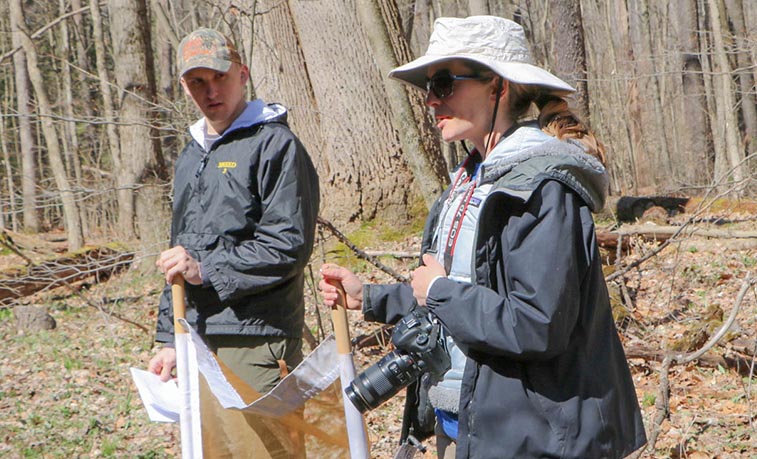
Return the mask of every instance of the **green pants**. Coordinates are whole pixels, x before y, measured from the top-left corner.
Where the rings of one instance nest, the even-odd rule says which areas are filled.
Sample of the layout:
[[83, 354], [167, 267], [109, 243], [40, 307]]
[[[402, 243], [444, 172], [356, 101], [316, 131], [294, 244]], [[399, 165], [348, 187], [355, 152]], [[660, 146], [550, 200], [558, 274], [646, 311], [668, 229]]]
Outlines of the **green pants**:
[[[205, 340], [211, 350], [216, 353], [219, 359], [235, 373], [240, 378], [261, 394], [267, 393], [282, 379], [283, 373], [289, 373], [303, 360], [302, 345], [302, 339], [271, 336], [205, 335]], [[279, 361], [285, 362], [286, 372], [280, 367]]]

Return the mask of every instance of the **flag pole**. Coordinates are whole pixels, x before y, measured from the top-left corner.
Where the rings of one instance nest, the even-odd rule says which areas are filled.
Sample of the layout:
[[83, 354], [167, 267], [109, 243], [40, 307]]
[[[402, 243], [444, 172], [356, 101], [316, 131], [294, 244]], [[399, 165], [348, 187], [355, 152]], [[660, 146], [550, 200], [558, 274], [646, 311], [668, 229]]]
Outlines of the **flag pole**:
[[180, 399], [180, 420], [181, 454], [182, 459], [202, 459], [202, 443], [199, 404], [199, 383], [197, 366], [190, 364], [191, 356], [197, 357], [190, 349], [191, 344], [189, 333], [179, 321], [186, 318], [185, 287], [184, 278], [180, 275], [175, 275], [172, 282], [172, 298], [174, 317], [174, 326], [176, 358], [176, 370]]
[[366, 431], [362, 415], [343, 392], [355, 377], [355, 369], [352, 357], [346, 308], [346, 295], [342, 285], [337, 281], [329, 280], [329, 282], [336, 287], [338, 296], [336, 303], [332, 310], [332, 316], [338, 357], [340, 365], [340, 375], [344, 408], [351, 459], [369, 459], [369, 451]]

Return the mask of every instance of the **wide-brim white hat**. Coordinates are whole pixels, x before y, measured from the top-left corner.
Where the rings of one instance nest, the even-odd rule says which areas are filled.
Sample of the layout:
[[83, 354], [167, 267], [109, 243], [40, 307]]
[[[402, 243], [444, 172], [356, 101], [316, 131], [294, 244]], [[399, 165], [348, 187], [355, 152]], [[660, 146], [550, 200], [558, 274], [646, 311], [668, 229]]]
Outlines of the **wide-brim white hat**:
[[552, 94], [562, 96], [576, 91], [572, 86], [544, 69], [534, 65], [523, 28], [515, 22], [495, 16], [472, 16], [467, 18], [438, 18], [435, 22], [427, 51], [423, 56], [393, 70], [389, 73], [390, 77], [412, 85], [422, 90], [426, 90], [428, 66], [452, 60], [464, 59], [482, 64], [504, 78], [516, 83], [542, 86]]

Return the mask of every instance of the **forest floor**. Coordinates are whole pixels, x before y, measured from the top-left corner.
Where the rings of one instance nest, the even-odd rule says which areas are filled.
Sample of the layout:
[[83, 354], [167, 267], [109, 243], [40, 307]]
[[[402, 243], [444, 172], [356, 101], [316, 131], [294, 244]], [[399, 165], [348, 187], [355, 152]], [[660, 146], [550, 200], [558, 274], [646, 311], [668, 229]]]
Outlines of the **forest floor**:
[[[684, 237], [622, 276], [624, 287], [610, 281], [621, 338], [625, 346], [649, 438], [656, 436], [654, 448], [644, 450], [641, 458], [757, 458], [757, 382], [754, 371], [757, 340], [757, 287], [745, 285], [744, 278], [757, 267], [757, 250], [743, 239], [692, 236]], [[12, 309], [0, 307], [0, 338], [3, 344], [0, 359], [0, 458], [179, 458], [178, 425], [149, 422], [129, 373], [129, 367], [145, 368], [153, 350], [155, 314], [162, 281], [152, 266], [155, 254], [139, 253], [132, 268], [101, 283], [78, 282], [73, 289], [57, 288], [20, 299], [15, 304], [43, 306], [57, 321], [56, 329], [19, 335]], [[366, 416], [373, 459], [392, 458], [401, 425], [403, 392]], [[315, 250], [311, 267], [314, 274], [324, 259], [350, 265], [367, 281], [389, 282], [391, 277], [338, 247], [330, 234]], [[732, 209], [704, 219], [720, 223], [697, 223], [697, 228], [721, 231], [756, 231], [755, 214]], [[330, 313], [313, 294], [310, 274], [306, 290], [308, 326], [319, 337], [317, 314], [330, 334]], [[681, 357], [702, 348], [734, 312], [736, 317], [724, 336], [700, 358], [682, 364], [683, 357], [664, 370], [663, 357], [670, 352]], [[363, 244], [360, 249], [383, 253], [418, 251], [418, 234], [406, 239]], [[607, 266], [607, 274], [649, 254], [658, 244], [630, 237], [632, 248], [622, 256], [619, 265]], [[356, 350], [355, 362], [359, 372], [390, 351], [387, 347], [372, 346]], [[414, 267], [415, 260], [383, 255], [380, 260], [404, 276]], [[379, 326], [362, 322], [359, 313], [350, 312], [353, 337], [374, 332]], [[0, 269], [24, 263], [18, 256], [5, 252], [0, 258]], [[687, 219], [684, 214], [664, 223], [675, 224]]]

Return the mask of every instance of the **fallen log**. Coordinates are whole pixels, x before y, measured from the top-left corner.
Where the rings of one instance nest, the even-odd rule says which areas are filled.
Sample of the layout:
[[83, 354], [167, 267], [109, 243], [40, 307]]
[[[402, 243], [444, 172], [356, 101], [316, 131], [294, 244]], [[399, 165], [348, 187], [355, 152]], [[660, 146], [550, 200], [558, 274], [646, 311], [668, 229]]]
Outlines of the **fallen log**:
[[[677, 226], [635, 225], [625, 225], [618, 229], [610, 231], [597, 230], [597, 238], [599, 246], [610, 251], [617, 250], [618, 240], [621, 241], [623, 253], [630, 249], [630, 242], [632, 238], [640, 239], [646, 242], [653, 242], [662, 243], [674, 236], [682, 228]], [[692, 225], [680, 231], [677, 238], [686, 237], [692, 249], [699, 251], [706, 251], [706, 244], [696, 243], [690, 238], [717, 239], [722, 243], [718, 246], [720, 251], [724, 248], [731, 248], [735, 250], [745, 250], [757, 247], [757, 231], [741, 231], [724, 229], [720, 230], [706, 229]]]
[[95, 282], [100, 282], [129, 266], [134, 256], [133, 252], [123, 252], [107, 247], [95, 247], [81, 252], [27, 267], [10, 269], [0, 273], [0, 305], [5, 305], [18, 298], [30, 295], [43, 290], [67, 285], [84, 279], [93, 278]]

